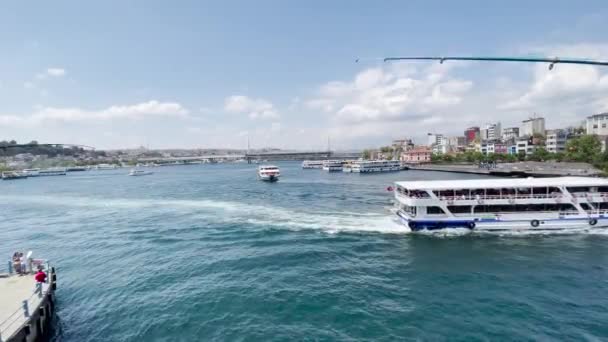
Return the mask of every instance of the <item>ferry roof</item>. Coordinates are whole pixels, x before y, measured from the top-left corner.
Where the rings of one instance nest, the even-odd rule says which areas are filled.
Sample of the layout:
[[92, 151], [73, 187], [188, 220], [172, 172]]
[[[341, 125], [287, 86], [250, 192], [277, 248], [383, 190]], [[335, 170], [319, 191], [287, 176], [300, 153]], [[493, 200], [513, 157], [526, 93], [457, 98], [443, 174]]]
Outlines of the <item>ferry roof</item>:
[[394, 184], [407, 189], [422, 190], [440, 190], [463, 189], [506, 188], [546, 187], [555, 186], [608, 186], [608, 179], [602, 178], [580, 177], [564, 177], [534, 178], [502, 178], [455, 180], [420, 181], [400, 182]]

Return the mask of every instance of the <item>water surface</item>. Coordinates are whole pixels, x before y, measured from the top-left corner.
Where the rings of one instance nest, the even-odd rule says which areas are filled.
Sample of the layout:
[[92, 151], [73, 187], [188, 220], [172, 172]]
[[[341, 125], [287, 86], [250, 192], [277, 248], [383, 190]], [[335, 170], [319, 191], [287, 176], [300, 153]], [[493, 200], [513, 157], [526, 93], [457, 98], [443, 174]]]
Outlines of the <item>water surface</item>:
[[0, 254], [8, 257], [15, 250], [34, 250], [36, 255], [50, 258], [59, 270], [57, 341], [149, 341], [237, 340], [247, 341], [294, 340], [546, 340], [608, 340], [608, 238], [605, 231], [569, 234], [443, 234], [427, 236], [409, 233], [407, 228], [396, 223], [386, 209], [392, 199], [386, 188], [395, 180], [469, 178], [473, 176], [415, 171], [370, 175], [330, 173], [314, 170], [300, 170], [300, 163], [279, 163], [284, 178], [273, 184], [256, 181], [254, 164], [199, 165], [157, 168], [153, 176], [127, 177], [128, 170], [119, 170], [73, 173], [64, 177], [44, 177], [0, 183]]

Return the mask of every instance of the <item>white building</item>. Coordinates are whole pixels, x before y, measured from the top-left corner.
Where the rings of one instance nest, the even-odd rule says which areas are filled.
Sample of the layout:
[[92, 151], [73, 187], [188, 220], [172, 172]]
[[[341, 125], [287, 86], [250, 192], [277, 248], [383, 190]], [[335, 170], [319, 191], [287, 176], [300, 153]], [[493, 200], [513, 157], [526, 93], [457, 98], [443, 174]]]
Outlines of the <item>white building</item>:
[[522, 126], [520, 132], [520, 136], [533, 136], [534, 134], [538, 134], [545, 135], [545, 119], [541, 117], [532, 117], [522, 122]]
[[504, 128], [502, 131], [502, 136], [503, 140], [506, 140], [515, 139], [519, 137], [519, 127], [507, 127], [509, 128]]
[[427, 145], [430, 146], [436, 145], [447, 144], [447, 139], [441, 134], [428, 133], [427, 136]]
[[537, 146], [536, 146], [531, 143], [529, 139], [525, 138], [521, 138], [517, 140], [516, 147], [516, 152], [519, 154], [525, 154], [523, 155], [531, 154], [536, 150]]
[[546, 147], [547, 151], [552, 153], [565, 152], [566, 143], [568, 139], [568, 134], [566, 130], [558, 129], [553, 130], [547, 130], [546, 135]]
[[608, 136], [608, 112], [604, 112], [606, 113], [602, 113], [589, 116], [586, 120], [586, 134], [592, 134], [602, 136]]
[[480, 129], [480, 138], [482, 141], [487, 140], [499, 140], [501, 137], [501, 125], [499, 121], [498, 123], [490, 124], [486, 124], [484, 127]]

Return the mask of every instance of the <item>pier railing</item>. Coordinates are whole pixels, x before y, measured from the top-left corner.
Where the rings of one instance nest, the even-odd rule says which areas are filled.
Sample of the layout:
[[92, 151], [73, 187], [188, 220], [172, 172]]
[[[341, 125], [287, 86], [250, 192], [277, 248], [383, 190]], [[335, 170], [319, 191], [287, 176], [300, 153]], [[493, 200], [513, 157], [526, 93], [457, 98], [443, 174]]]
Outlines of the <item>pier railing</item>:
[[[438, 196], [439, 200], [451, 202], [465, 200], [475, 200], [479, 201], [492, 200], [506, 200], [529, 199], [549, 199], [562, 200], [571, 196], [578, 199], [583, 198], [601, 198], [608, 202], [608, 193], [606, 192], [597, 193], [572, 193], [569, 195], [562, 193], [540, 194], [513, 194], [491, 195], [474, 194], [470, 195], [444, 196]], [[417, 197], [409, 196], [399, 193], [398, 196], [409, 198], [423, 200], [431, 200], [431, 197]]]

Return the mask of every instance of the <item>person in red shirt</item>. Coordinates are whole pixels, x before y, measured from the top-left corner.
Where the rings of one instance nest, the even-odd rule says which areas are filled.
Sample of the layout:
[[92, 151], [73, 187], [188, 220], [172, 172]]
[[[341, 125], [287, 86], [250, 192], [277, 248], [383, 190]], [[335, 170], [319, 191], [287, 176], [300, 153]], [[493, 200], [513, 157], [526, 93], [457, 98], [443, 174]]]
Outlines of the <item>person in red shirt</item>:
[[37, 273], [35, 275], [35, 279], [38, 283], [42, 283], [46, 282], [47, 275], [46, 274], [42, 269], [39, 269]]

